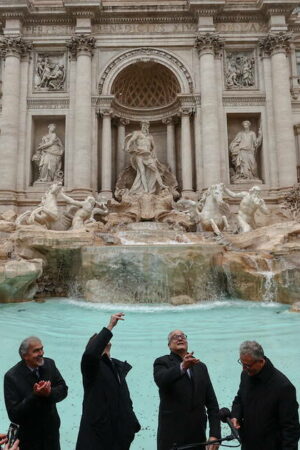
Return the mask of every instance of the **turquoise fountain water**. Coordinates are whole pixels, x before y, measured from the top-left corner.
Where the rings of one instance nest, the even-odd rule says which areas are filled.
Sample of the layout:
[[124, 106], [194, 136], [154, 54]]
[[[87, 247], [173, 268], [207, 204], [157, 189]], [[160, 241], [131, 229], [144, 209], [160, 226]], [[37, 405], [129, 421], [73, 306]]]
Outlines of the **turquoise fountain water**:
[[[271, 303], [258, 303], [222, 300], [183, 307], [174, 307], [158, 305], [103, 305], [68, 299], [46, 301], [45, 303], [0, 304], [0, 318], [1, 360], [0, 375], [1, 381], [6, 370], [18, 361], [17, 349], [21, 340], [28, 335], [38, 335], [43, 340], [46, 356], [54, 358], [69, 387], [69, 397], [59, 405], [59, 412], [62, 420], [61, 433], [62, 450], [74, 450], [81, 412], [82, 391], [80, 367], [80, 361], [83, 350], [89, 336], [106, 325], [112, 312], [122, 311], [126, 313], [125, 320], [114, 329], [112, 355], [120, 359], [125, 359], [133, 365], [133, 369], [127, 377], [136, 413], [142, 425], [142, 430], [136, 438], [131, 450], [155, 450], [158, 401], [157, 389], [152, 377], [152, 365], [155, 358], [168, 352], [166, 337], [169, 331], [175, 328], [183, 329], [188, 334], [189, 348], [208, 366], [220, 405], [230, 407], [238, 386], [241, 368], [237, 363], [239, 342], [248, 339], [256, 339], [264, 346], [266, 353], [277, 367], [287, 375], [300, 391], [300, 361], [299, 357], [300, 337], [300, 315], [288, 312], [288, 306]], [[0, 420], [0, 432], [8, 427], [8, 420], [3, 401], [3, 394], [1, 385]], [[228, 434], [228, 429], [225, 425], [224, 433]]]

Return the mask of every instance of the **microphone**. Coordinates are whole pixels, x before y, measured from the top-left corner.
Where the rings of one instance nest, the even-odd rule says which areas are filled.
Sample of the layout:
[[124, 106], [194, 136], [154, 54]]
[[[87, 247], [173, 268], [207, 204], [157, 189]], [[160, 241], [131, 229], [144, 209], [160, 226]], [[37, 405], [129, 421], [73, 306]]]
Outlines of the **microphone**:
[[232, 434], [233, 435], [235, 439], [237, 439], [240, 444], [241, 442], [240, 437], [238, 432], [237, 429], [235, 429], [230, 419], [231, 417], [231, 413], [229, 409], [227, 408], [221, 408], [219, 411], [218, 415], [220, 420], [224, 423], [227, 423], [231, 430]]

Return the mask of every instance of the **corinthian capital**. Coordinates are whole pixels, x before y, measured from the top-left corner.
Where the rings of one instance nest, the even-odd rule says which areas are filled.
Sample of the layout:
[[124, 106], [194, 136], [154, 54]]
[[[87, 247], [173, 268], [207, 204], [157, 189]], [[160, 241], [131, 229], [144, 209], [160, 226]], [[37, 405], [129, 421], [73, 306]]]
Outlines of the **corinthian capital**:
[[95, 38], [90, 35], [75, 35], [77, 36], [72, 36], [71, 40], [67, 42], [67, 47], [70, 51], [73, 56], [76, 57], [79, 52], [86, 52], [90, 54], [92, 53], [92, 51], [95, 47]]
[[0, 53], [5, 57], [10, 55], [19, 56], [25, 56], [32, 48], [32, 43], [24, 40], [21, 36], [16, 36], [18, 37], [2, 37], [0, 40]]
[[198, 50], [199, 54], [204, 51], [210, 51], [216, 54], [218, 54], [222, 49], [224, 45], [224, 44], [220, 37], [218, 33], [207, 33], [203, 34], [199, 34], [196, 38], [195, 42], [195, 46]]
[[292, 32], [280, 32], [276, 33], [270, 33], [259, 41], [259, 47], [262, 54], [269, 55], [277, 51], [286, 52], [289, 50], [291, 41], [293, 36]]

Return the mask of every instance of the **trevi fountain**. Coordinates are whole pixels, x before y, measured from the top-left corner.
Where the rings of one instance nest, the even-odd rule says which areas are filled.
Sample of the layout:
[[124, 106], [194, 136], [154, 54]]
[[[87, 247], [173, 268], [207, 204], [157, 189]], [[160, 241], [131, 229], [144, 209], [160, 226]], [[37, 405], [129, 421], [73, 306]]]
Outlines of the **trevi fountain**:
[[[254, 0], [27, 0], [0, 1], [0, 291], [1, 340], [5, 354], [0, 376], [15, 362], [18, 342], [26, 335], [37, 334], [42, 337], [48, 354], [56, 358], [70, 387], [70, 395], [62, 409], [62, 450], [73, 450], [79, 421], [81, 388], [79, 366], [80, 356], [89, 335], [103, 325], [113, 310], [125, 311], [126, 319], [116, 332], [115, 351], [120, 358], [135, 363], [129, 382], [142, 430], [132, 447], [137, 450], [154, 450], [156, 426], [157, 394], [151, 378], [152, 360], [163, 352], [167, 333], [176, 326], [188, 332], [196, 355], [201, 354], [209, 366], [221, 405], [230, 406], [240, 374], [235, 364], [239, 342], [250, 337], [262, 342], [279, 367], [286, 368], [294, 384], [299, 386], [299, 373], [300, 247], [300, 1]], [[1, 424], [7, 421], [5, 410], [0, 409]], [[225, 370], [231, 382], [222, 380]]]

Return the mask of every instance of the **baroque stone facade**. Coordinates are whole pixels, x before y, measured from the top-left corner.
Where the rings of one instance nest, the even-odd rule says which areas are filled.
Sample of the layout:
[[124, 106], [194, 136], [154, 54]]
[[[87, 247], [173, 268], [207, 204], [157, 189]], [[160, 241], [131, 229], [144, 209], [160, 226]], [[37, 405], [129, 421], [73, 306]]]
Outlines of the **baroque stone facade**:
[[[148, 121], [155, 142], [157, 159], [169, 168], [178, 181], [182, 196], [194, 198], [197, 193], [215, 183], [223, 183], [235, 191], [241, 191], [259, 182], [265, 197], [276, 200], [280, 192], [296, 183], [300, 164], [300, 75], [297, 71], [300, 49], [300, 18], [297, 0], [279, 2], [246, 0], [243, 4], [235, 0], [139, 0], [77, 0], [16, 0], [13, 5], [9, 0], [0, 0], [0, 116], [1, 124], [0, 147], [0, 211], [12, 206], [21, 211], [39, 202], [42, 193], [49, 189], [49, 183], [56, 180], [58, 171], [66, 192], [79, 199], [97, 191], [109, 199], [113, 194], [119, 174], [131, 164], [124, 150], [125, 136], [138, 129], [141, 121]], [[242, 123], [252, 124], [247, 128], [241, 133]], [[47, 134], [49, 125], [56, 133]], [[259, 145], [253, 141], [259, 135]]]

